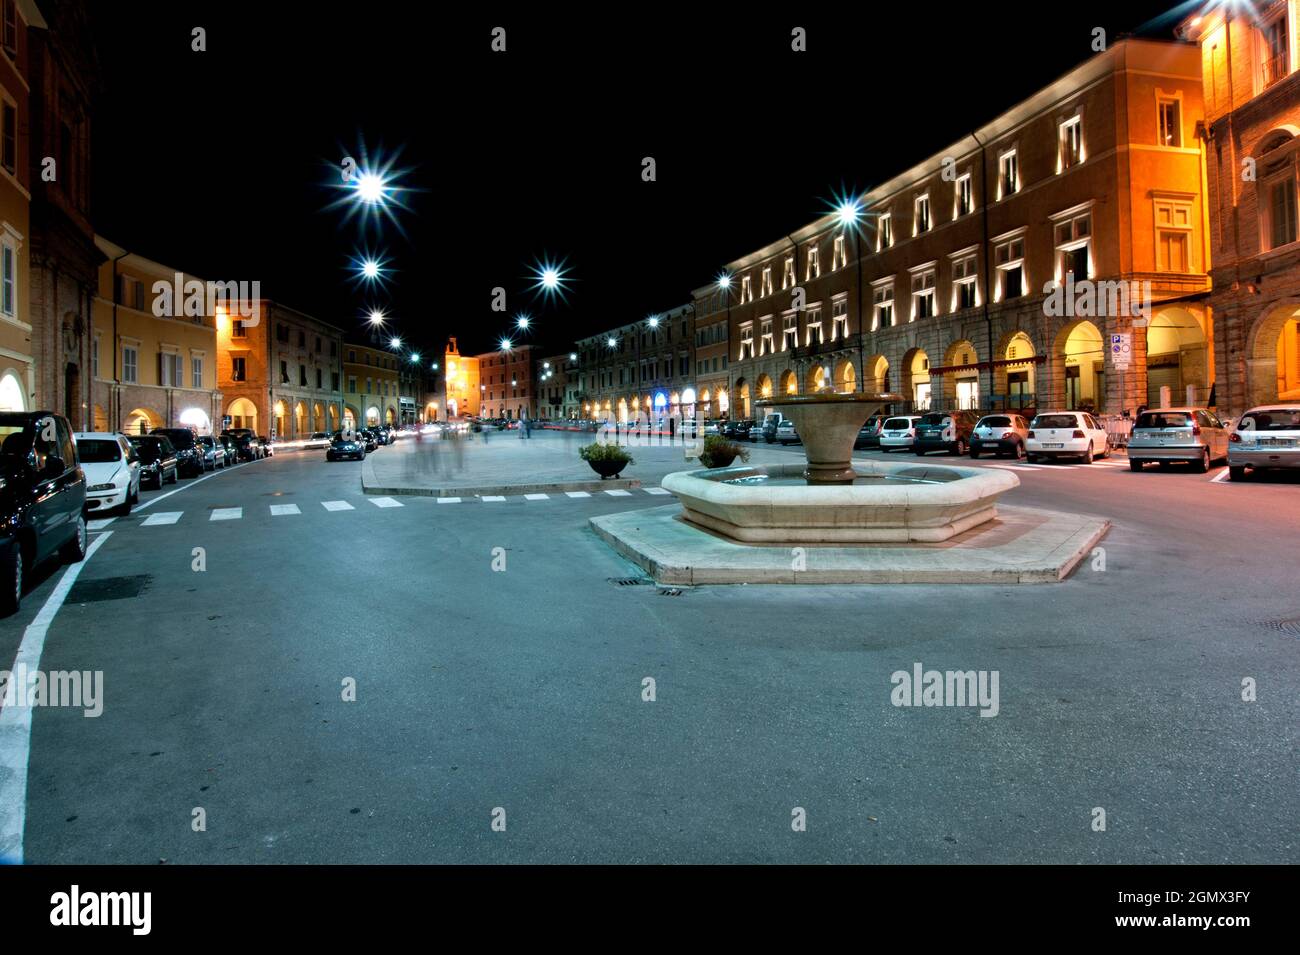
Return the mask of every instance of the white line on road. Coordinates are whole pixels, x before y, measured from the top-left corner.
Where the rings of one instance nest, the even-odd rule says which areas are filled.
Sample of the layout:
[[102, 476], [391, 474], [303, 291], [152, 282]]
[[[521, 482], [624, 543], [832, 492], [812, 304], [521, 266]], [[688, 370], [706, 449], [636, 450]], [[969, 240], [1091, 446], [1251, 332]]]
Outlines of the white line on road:
[[604, 491], [607, 495], [614, 496], [632, 496], [630, 491], [619, 489], [612, 489]]
[[569, 491], [565, 493], [567, 497], [574, 498], [587, 498], [592, 495], [588, 492], [582, 491]]
[[[0, 707], [0, 863], [22, 864], [23, 860], [23, 840], [30, 750], [32, 707], [15, 705]], [[41, 609], [25, 630], [13, 663], [9, 668], [11, 673], [24, 663], [27, 673], [34, 678], [38, 672], [48, 630], [81, 571], [97, 550], [111, 535], [110, 531], [98, 535], [90, 544], [83, 560], [68, 567]]]
[[143, 510], [164, 499], [221, 474], [247, 465], [254, 462], [243, 462], [243, 463], [227, 467], [193, 480], [168, 492], [152, 498], [136, 506], [135, 510]]
[[525, 494], [524, 496], [526, 500], [549, 500], [549, 495], [544, 493], [537, 493], [535, 494]]
[[87, 526], [89, 531], [98, 531], [104, 529], [114, 521], [117, 517], [110, 517], [108, 518], [96, 519], [89, 521]]
[[292, 515], [301, 513], [297, 504], [275, 504], [269, 506], [272, 516]]
[[647, 494], [656, 495], [667, 495], [671, 493], [668, 490], [661, 487], [653, 487], [651, 488], [644, 488], [644, 490]]
[[484, 502], [503, 502], [507, 499], [503, 496], [489, 495], [479, 498]]
[[1221, 483], [1226, 481], [1230, 476], [1230, 471], [1226, 468], [1222, 468], [1220, 472], [1210, 479], [1210, 483]]
[[159, 512], [151, 515], [143, 521], [141, 526], [152, 526], [174, 524], [179, 520], [184, 512]]
[[391, 497], [375, 497], [369, 499], [371, 503], [378, 507], [383, 508], [402, 507], [403, 505]]
[[436, 499], [438, 504], [452, 504], [461, 503], [461, 497], [439, 497]]
[[327, 511], [335, 511], [354, 510], [353, 506], [348, 502], [340, 500], [333, 500], [331, 501], [322, 501], [321, 504]]
[[1000, 464], [990, 464], [985, 466], [987, 467], [997, 469], [1020, 471], [1036, 470], [1036, 468], [1032, 468], [1028, 466]]
[[228, 507], [226, 508], [216, 508], [212, 510], [210, 517], [210, 521], [234, 520], [243, 518], [243, 507]]

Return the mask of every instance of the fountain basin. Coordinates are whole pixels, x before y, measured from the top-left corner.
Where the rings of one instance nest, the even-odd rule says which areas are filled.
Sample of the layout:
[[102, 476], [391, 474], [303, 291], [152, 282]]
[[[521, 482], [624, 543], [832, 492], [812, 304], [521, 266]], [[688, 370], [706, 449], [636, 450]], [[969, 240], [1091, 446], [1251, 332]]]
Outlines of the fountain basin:
[[777, 544], [808, 544], [941, 542], [995, 518], [998, 497], [1020, 485], [1014, 473], [997, 469], [890, 463], [882, 461], [854, 461], [855, 482], [847, 484], [804, 484], [805, 468], [802, 464], [746, 466], [678, 472], [667, 475], [661, 485], [678, 497], [686, 520], [738, 542]]

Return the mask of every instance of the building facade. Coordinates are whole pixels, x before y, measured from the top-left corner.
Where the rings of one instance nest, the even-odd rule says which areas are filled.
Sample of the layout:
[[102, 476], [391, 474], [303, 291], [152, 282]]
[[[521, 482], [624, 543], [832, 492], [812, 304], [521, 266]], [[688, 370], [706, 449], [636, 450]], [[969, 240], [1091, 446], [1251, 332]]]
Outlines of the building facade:
[[1297, 210], [1297, 183], [1300, 166], [1300, 76], [1297, 72], [1297, 0], [1221, 4], [1183, 22], [1180, 33], [1200, 46], [1208, 145], [1207, 175], [1213, 291], [1209, 299], [1214, 317], [1217, 400], [1219, 407], [1234, 415], [1260, 404], [1300, 400], [1300, 221]]
[[539, 418], [553, 420], [569, 420], [579, 417], [578, 395], [579, 391], [577, 352], [571, 352], [544, 356], [535, 360], [533, 372], [537, 393], [537, 409]]
[[299, 439], [314, 432], [338, 429], [343, 417], [342, 368], [342, 333], [339, 328], [264, 298], [248, 310], [256, 312], [255, 319], [217, 311], [218, 382], [225, 404], [224, 415], [230, 427], [243, 427], [284, 440]]
[[91, 429], [141, 435], [157, 427], [191, 426], [205, 434], [219, 431], [224, 398], [217, 384], [218, 347], [215, 315], [205, 311], [186, 314], [185, 303], [170, 292], [177, 284], [205, 282], [133, 253], [99, 236], [96, 242], [105, 259], [99, 269], [99, 286], [93, 302], [90, 373]]
[[31, 199], [30, 130], [30, 99], [28, 94], [29, 28], [45, 24], [32, 0], [3, 0], [3, 35], [0, 39], [0, 102], [3, 136], [0, 146], [0, 411], [33, 411], [37, 396], [37, 373], [33, 350], [30, 299], [30, 205]]
[[443, 372], [442, 408], [448, 419], [478, 416], [481, 398], [485, 391], [485, 386], [481, 383], [478, 361], [474, 356], [462, 356], [459, 352], [456, 337], [450, 337], [444, 353], [442, 366]]
[[691, 303], [577, 341], [580, 371], [579, 415], [591, 419], [627, 422], [641, 415], [660, 417], [672, 415], [694, 416], [699, 398], [695, 382], [695, 304]]
[[707, 419], [731, 417], [729, 385], [730, 333], [727, 304], [728, 297], [727, 290], [711, 285], [694, 291], [693, 296], [695, 318], [694, 353], [695, 383], [698, 413]]
[[479, 379], [481, 415], [486, 418], [529, 419], [537, 417], [536, 391], [533, 379], [533, 350], [531, 345], [518, 345], [509, 349], [490, 352], [475, 356]]
[[345, 427], [371, 426], [381, 424], [396, 426], [402, 422], [401, 381], [401, 357], [381, 347], [377, 340], [366, 344], [350, 341], [345, 345], [343, 409], [342, 418]]
[[893, 409], [1078, 407], [1116, 413], [1159, 403], [1159, 385], [1169, 386], [1175, 401], [1208, 401], [1213, 390], [1213, 334], [1206, 300], [1208, 251], [1202, 195], [1203, 145], [1196, 134], [1202, 113], [1199, 53], [1189, 44], [1130, 39], [1118, 42], [978, 130], [871, 191], [845, 217], [834, 213], [727, 266], [724, 309], [729, 314], [731, 415], [752, 416], [754, 400], [772, 392], [859, 391], [900, 394]]
[[[76, 430], [92, 426], [90, 387], [92, 311], [102, 259], [89, 218], [90, 190], [91, 103], [100, 80], [87, 11], [82, 0], [45, 0], [41, 7], [45, 19], [28, 18], [27, 39], [28, 79], [30, 92], [28, 165], [31, 196], [28, 311], [35, 368], [37, 406], [65, 414]], [[24, 4], [30, 15], [35, 5]]]

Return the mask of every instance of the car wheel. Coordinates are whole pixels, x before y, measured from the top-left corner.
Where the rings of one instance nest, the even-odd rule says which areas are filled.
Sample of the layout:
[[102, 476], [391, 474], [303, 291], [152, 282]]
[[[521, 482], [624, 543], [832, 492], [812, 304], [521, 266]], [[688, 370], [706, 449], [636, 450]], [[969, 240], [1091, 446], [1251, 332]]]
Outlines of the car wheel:
[[912, 452], [917, 456], [924, 456], [926, 453], [926, 451], [922, 449], [914, 447]]
[[980, 455], [980, 451], [973, 446], [969, 450], [969, 457], [973, 460], [979, 459]]
[[1210, 467], [1211, 460], [1209, 450], [1205, 448], [1200, 459], [1192, 463], [1193, 470], [1197, 473], [1207, 473]]
[[962, 456], [966, 454], [967, 450], [966, 442], [962, 439], [958, 438], [956, 444], [954, 452], [956, 456]]
[[77, 518], [76, 527], [73, 538], [63, 545], [60, 554], [67, 563], [77, 563], [85, 558], [87, 547], [87, 525], [84, 514], [79, 514]]
[[1014, 457], [1018, 460], [1024, 460], [1026, 456], [1025, 446], [1022, 442], [1017, 441], [1014, 452], [1013, 451]]
[[1129, 469], [1134, 472], [1143, 471], [1143, 461], [1137, 459], [1129, 458]]
[[171, 472], [169, 483], [173, 484], [178, 483], [179, 477], [179, 468], [173, 468]]
[[1228, 469], [1229, 471], [1229, 479], [1232, 481], [1240, 481], [1245, 480], [1246, 472], [1245, 466], [1232, 466], [1230, 465]]
[[1083, 455], [1081, 459], [1083, 464], [1092, 464], [1094, 459], [1093, 447], [1091, 443], [1090, 443], [1087, 450]]
[[133, 506], [132, 498], [128, 487], [128, 491], [124, 498], [123, 503], [116, 508], [116, 513], [121, 516], [126, 516], [130, 514]]
[[21, 604], [23, 581], [23, 562], [20, 545], [15, 540], [0, 560], [0, 615], [7, 616], [17, 612]]
[[1037, 463], [1039, 459], [1038, 455], [1031, 453], [1026, 453], [1026, 459], [1028, 463]]

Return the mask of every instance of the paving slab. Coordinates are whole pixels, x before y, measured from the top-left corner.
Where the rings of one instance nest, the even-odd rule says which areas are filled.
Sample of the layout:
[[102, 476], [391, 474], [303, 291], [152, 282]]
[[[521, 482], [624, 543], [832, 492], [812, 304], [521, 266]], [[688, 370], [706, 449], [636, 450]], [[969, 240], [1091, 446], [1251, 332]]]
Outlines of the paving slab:
[[619, 553], [663, 584], [688, 585], [744, 583], [788, 583], [793, 584], [874, 583], [1050, 583], [1064, 580], [1110, 529], [1107, 518], [1034, 508], [999, 506], [997, 519], [937, 544], [882, 544], [839, 546], [741, 544], [685, 521], [679, 504], [594, 517], [589, 520], [593, 531]]

